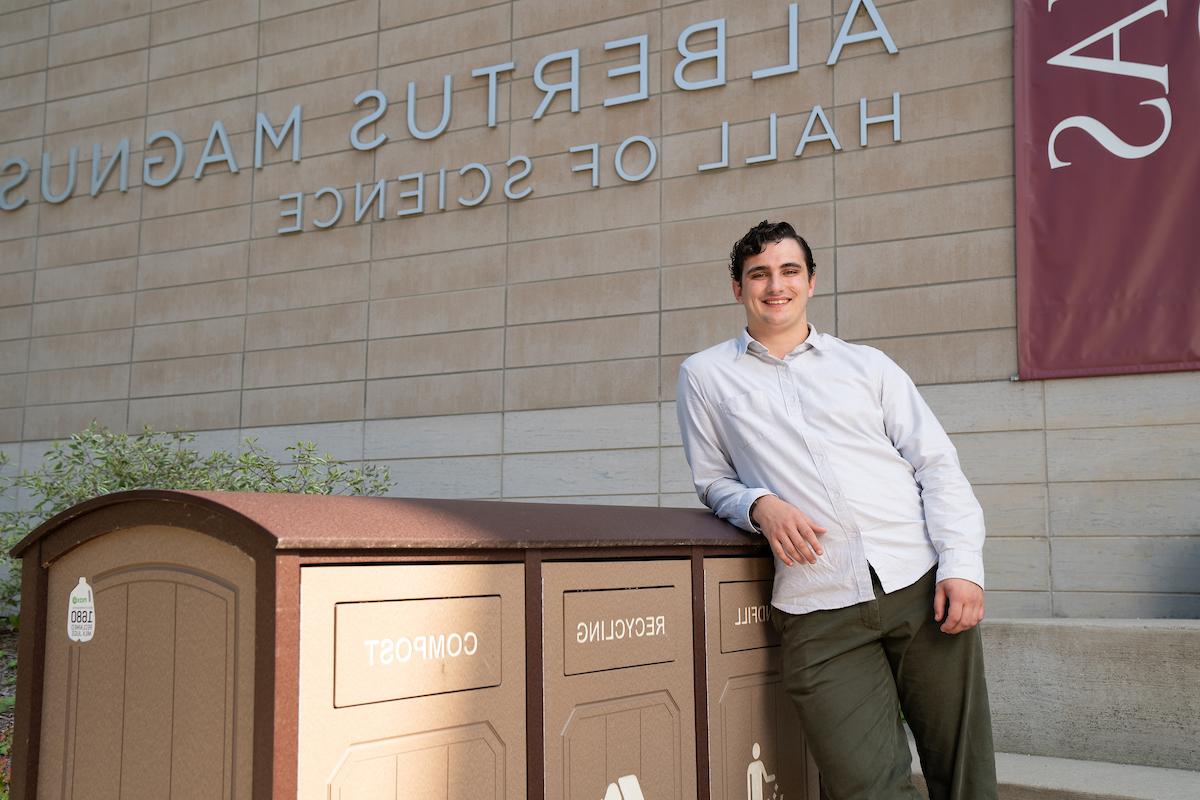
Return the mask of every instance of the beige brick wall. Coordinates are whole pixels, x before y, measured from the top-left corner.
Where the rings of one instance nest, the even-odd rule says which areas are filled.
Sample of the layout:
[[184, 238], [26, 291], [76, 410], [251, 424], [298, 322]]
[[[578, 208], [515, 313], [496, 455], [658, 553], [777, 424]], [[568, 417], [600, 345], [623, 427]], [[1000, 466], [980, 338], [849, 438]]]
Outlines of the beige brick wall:
[[[996, 616], [1200, 616], [1200, 377], [1195, 373], [1016, 383], [1011, 5], [1009, 0], [877, 0], [900, 52], [891, 56], [878, 40], [848, 45], [833, 68], [824, 64], [850, 0], [798, 0], [798, 72], [756, 81], [751, 72], [788, 61], [784, 0], [611, 0], [602, 4], [553, 0], [198, 0], [0, 0], [0, 160], [21, 156], [31, 165], [22, 209], [0, 213], [0, 443], [14, 463], [34, 464], [44, 443], [97, 419], [117, 429], [180, 428], [200, 431], [204, 446], [229, 447], [251, 434], [275, 451], [303, 436], [343, 458], [386, 462], [404, 495], [695, 506], [674, 420], [674, 370], [685, 355], [735, 334], [743, 315], [730, 299], [723, 263], [731, 241], [763, 217], [790, 219], [812, 241], [820, 269], [811, 318], [821, 329], [882, 348], [910, 372], [953, 436], [987, 513], [990, 602]], [[675, 87], [676, 37], [690, 23], [726, 18], [728, 84], [690, 93]], [[352, 223], [356, 184], [425, 172], [425, 213], [396, 219], [397, 187], [389, 184], [388, 220]], [[540, 56], [579, 47], [580, 111], [561, 93], [538, 121], [530, 118], [542, 99], [531, 78]], [[179, 133], [187, 152], [180, 177], [165, 188], [143, 186], [142, 169], [149, 135], [164, 128]], [[295, 103], [303, 106], [302, 161], [267, 145], [263, 169], [253, 169], [255, 114], [280, 124]], [[93, 142], [109, 153], [124, 136], [131, 140], [129, 189], [88, 197]], [[605, 51], [605, 41], [647, 35], [649, 100], [606, 108], [602, 99], [635, 90], [635, 77], [607, 79], [607, 70], [632, 63], [633, 48]], [[617, 145], [634, 134], [653, 140], [658, 164], [643, 182], [622, 182], [612, 165]], [[392, 139], [374, 152], [352, 149], [347, 131], [372, 106], [353, 107], [358, 92], [378, 88], [391, 100], [386, 116], [361, 134]], [[407, 131], [407, 85], [417, 84], [416, 122], [426, 130], [438, 122], [442, 74], [454, 76], [453, 110], [445, 134], [418, 142]], [[213, 120], [223, 120], [240, 172], [217, 166], [192, 179]], [[844, 149], [819, 141], [792, 157], [812, 106], [821, 104]], [[902, 141], [878, 124], [859, 142], [859, 99], [874, 116], [890, 111], [893, 91], [901, 93]], [[504, 200], [505, 161], [520, 154], [533, 158], [530, 197]], [[40, 199], [41, 153], [50, 153], [50, 190], [67, 186], [71, 147], [79, 148], [74, 197], [58, 205]], [[304, 233], [280, 236], [280, 194], [307, 191]], [[310, 217], [334, 206], [311, 195], [321, 185], [339, 189], [348, 208], [338, 226], [316, 231]], [[486, 82], [470, 70], [510, 60], [517, 66], [499, 77], [495, 127], [488, 127]], [[480, 175], [456, 171], [473, 161], [493, 171], [492, 191], [478, 208], [455, 202], [481, 190]], [[572, 167], [589, 158], [569, 147], [599, 143], [598, 188]], [[767, 150], [771, 113], [778, 115], [778, 161], [746, 165]], [[721, 122], [729, 122], [729, 169], [697, 171], [720, 156]], [[438, 167], [446, 167], [446, 210], [438, 210]], [[646, 164], [643, 146], [626, 153], [632, 171]]]

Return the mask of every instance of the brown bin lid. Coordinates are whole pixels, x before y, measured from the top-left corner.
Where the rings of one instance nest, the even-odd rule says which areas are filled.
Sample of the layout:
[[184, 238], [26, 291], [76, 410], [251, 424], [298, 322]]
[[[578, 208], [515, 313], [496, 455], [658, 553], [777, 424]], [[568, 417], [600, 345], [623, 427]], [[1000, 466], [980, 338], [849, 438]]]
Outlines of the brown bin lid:
[[244, 524], [237, 527], [260, 531], [269, 547], [280, 550], [433, 548], [452, 549], [556, 548], [691, 545], [726, 547], [762, 546], [762, 541], [699, 509], [554, 504], [456, 500], [217, 492], [191, 492], [147, 489], [114, 493], [94, 498], [64, 511], [40, 525], [14, 547], [12, 553], [19, 557], [37, 542], [66, 524], [103, 509], [107, 516], [120, 513], [121, 504], [137, 504], [136, 524], [155, 524], [155, 505], [163, 507], [163, 521], [178, 526], [181, 512], [194, 511], [198, 530], [203, 530], [228, 517]]

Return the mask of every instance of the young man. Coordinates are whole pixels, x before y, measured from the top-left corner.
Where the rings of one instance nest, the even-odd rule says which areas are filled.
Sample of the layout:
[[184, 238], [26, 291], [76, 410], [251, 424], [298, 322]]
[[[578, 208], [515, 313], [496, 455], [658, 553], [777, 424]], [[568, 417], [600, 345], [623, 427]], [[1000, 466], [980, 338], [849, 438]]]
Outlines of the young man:
[[773, 620], [783, 639], [783, 683], [797, 708], [830, 800], [888, 800], [920, 797], [910, 779], [910, 755], [900, 713], [913, 730], [931, 800], [988, 800], [997, 796], [989, 711], [977, 623], [983, 618], [983, 514], [958, 463], [954, 447], [907, 375], [882, 352], [817, 332], [807, 321], [807, 304], [815, 288], [815, 265], [810, 248], [790, 224], [763, 221], [733, 246], [730, 265], [734, 298], [745, 307], [747, 326], [740, 336], [689, 357], [680, 368], [677, 405], [683, 441], [698, 495], [716, 514], [749, 531], [761, 531], [774, 552]]

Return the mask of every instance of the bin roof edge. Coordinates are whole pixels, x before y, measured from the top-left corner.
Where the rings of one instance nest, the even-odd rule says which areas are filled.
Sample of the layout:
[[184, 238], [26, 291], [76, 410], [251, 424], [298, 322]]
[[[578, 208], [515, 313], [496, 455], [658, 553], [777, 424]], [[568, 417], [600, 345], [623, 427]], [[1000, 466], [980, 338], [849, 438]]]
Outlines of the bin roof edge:
[[474, 549], [504, 549], [650, 546], [687, 546], [744, 547], [761, 545], [761, 538], [753, 537], [699, 509], [504, 502], [487, 501], [185, 491], [145, 489], [103, 495], [73, 506], [39, 525], [10, 551], [18, 558], [37, 541], [72, 520], [113, 505], [132, 502], [180, 503], [238, 517], [263, 533], [273, 550]]

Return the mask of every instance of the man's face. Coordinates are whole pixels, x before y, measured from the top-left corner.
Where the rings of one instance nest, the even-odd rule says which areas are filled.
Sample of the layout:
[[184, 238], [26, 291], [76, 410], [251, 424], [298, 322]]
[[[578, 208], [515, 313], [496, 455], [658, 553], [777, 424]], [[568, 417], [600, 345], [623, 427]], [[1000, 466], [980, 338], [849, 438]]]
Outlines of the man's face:
[[808, 323], [806, 313], [808, 299], [812, 297], [816, 278], [809, 279], [803, 250], [797, 241], [789, 238], [765, 245], [763, 252], [745, 259], [741, 283], [732, 282], [733, 296], [746, 310], [748, 330], [755, 338], [806, 332]]

